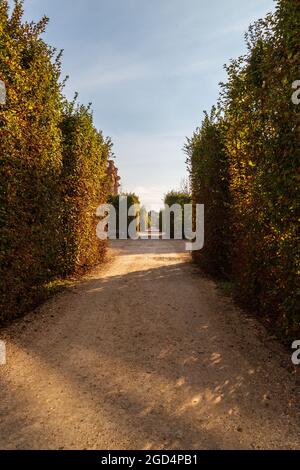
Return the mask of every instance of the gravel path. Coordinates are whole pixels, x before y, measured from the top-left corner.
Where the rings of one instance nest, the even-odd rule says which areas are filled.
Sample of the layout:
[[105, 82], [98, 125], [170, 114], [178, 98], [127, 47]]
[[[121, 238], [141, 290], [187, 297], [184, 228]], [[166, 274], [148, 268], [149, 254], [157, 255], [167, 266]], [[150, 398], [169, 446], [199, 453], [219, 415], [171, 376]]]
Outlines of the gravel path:
[[289, 367], [290, 359], [286, 351], [266, 334], [262, 326], [238, 310], [229, 298], [223, 296], [214, 283], [202, 275], [191, 262], [181, 242], [169, 241], [113, 242], [111, 261], [47, 303], [36, 311], [1, 332], [0, 337], [7, 342], [7, 366], [0, 366], [0, 449], [261, 449], [300, 448], [299, 402], [300, 398], [299, 382]]

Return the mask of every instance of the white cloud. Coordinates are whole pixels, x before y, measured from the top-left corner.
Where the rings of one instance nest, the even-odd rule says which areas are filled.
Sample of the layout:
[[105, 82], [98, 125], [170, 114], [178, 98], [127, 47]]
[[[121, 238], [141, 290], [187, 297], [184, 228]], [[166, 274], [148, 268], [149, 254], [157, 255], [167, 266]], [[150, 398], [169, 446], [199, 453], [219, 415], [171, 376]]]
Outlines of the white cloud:
[[110, 56], [105, 54], [97, 58], [97, 62], [89, 67], [79, 67], [73, 68], [72, 74], [67, 86], [77, 90], [85, 90], [94, 91], [106, 87], [118, 85], [122, 85], [127, 82], [131, 82], [141, 80], [172, 78], [182, 79], [186, 77], [196, 76], [217, 67], [219, 67], [223, 60], [217, 57], [207, 59], [199, 60], [198, 56], [193, 54], [180, 59], [176, 58], [171, 59], [167, 67], [162, 57], [150, 58], [152, 57], [129, 57], [126, 61], [124, 58], [117, 55]]
[[120, 65], [115, 66], [104, 66], [98, 65], [88, 69], [80, 73], [78, 70], [76, 78], [71, 80], [71, 85], [77, 89], [83, 90], [84, 89], [93, 89], [106, 86], [110, 86], [115, 84], [119, 84], [130, 81], [142, 79], [146, 78], [151, 72], [146, 64], [136, 63]]
[[142, 186], [138, 186], [133, 188], [133, 192], [139, 196], [141, 204], [145, 206], [149, 210], [155, 210], [159, 211], [159, 209], [163, 207], [164, 192], [165, 194], [164, 188], [160, 187], [152, 186], [146, 187]]

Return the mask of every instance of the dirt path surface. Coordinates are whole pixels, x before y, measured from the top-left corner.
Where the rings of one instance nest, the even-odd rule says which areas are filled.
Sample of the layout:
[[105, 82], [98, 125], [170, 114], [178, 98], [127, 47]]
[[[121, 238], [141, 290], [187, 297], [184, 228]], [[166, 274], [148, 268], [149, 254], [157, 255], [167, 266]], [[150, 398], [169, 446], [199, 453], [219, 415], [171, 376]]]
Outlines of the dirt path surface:
[[69, 290], [60, 294], [35, 312], [0, 333], [7, 344], [7, 366], [0, 366], [0, 449], [217, 449], [300, 448], [299, 406], [300, 392], [296, 379], [286, 368], [288, 356], [281, 346], [267, 336], [263, 328], [238, 310], [229, 298], [223, 296], [212, 281], [202, 276], [183, 250], [182, 242], [149, 241], [114, 242], [115, 255], [110, 263], [87, 277]]

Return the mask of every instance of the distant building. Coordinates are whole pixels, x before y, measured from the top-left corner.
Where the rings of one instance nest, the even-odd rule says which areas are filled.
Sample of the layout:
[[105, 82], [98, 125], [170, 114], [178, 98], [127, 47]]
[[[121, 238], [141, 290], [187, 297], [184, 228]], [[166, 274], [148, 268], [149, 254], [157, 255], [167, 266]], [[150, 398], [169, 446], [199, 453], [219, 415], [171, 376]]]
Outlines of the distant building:
[[121, 178], [118, 175], [118, 168], [116, 168], [115, 163], [113, 160], [109, 160], [108, 163], [108, 167], [107, 172], [110, 180], [109, 185], [109, 194], [112, 195], [116, 196], [119, 194], [120, 182]]

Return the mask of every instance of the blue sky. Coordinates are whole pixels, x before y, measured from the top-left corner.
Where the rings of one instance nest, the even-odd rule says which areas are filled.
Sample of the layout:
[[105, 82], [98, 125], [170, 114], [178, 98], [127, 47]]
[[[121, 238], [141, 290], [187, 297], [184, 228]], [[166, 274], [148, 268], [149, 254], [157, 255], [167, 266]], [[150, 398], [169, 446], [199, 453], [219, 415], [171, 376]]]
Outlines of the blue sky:
[[222, 65], [245, 51], [244, 33], [250, 23], [274, 9], [274, 0], [60, 0], [25, 0], [25, 19], [37, 20], [45, 13], [50, 19], [45, 39], [52, 45], [64, 50], [63, 63], [63, 75], [71, 76], [64, 91], [70, 99], [77, 90], [82, 103], [93, 102], [95, 125], [113, 138], [123, 191], [135, 191], [140, 195], [143, 202], [157, 209], [161, 204], [162, 195], [170, 189], [178, 188], [182, 178], [186, 177], [185, 158], [182, 150], [185, 140], [202, 121], [203, 110], [209, 110], [216, 101], [219, 93], [218, 83], [226, 78]]

